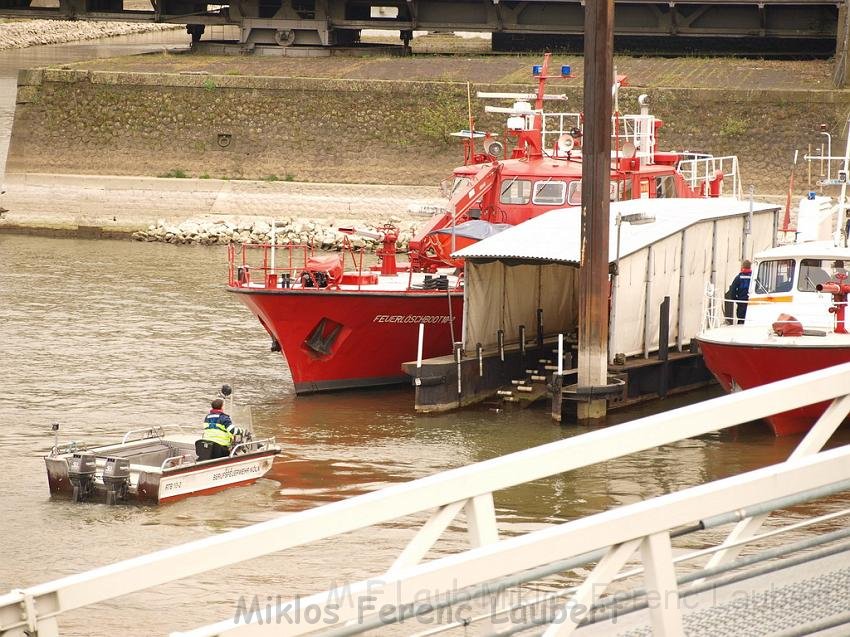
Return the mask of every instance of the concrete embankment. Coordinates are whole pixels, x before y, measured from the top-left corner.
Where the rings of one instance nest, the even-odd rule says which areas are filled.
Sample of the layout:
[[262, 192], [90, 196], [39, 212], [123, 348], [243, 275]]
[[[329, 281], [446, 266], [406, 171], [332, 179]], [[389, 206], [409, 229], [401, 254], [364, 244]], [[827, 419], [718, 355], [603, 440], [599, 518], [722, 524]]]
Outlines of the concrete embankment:
[[[345, 223], [422, 222], [405, 214], [411, 199], [440, 202], [437, 185], [462, 160], [459, 145], [449, 133], [468, 126], [467, 96], [478, 91], [528, 91], [528, 65], [538, 57], [363, 59], [234, 59], [163, 53], [22, 72], [7, 170], [28, 177], [7, 180], [8, 191], [0, 204], [7, 209], [6, 228], [46, 227], [62, 219], [65, 228], [100, 227], [102, 235], [121, 234], [210, 217], [238, 222], [241, 217], [316, 221], [322, 229]], [[632, 87], [621, 90], [620, 111], [636, 112], [638, 95], [649, 94], [651, 111], [665, 122], [659, 133], [659, 148], [739, 155], [744, 189], [753, 184], [757, 198], [780, 195], [787, 187], [794, 149], [818, 151], [820, 123], [839, 136], [850, 108], [850, 92], [828, 89], [829, 65], [814, 60], [803, 66], [766, 61], [646, 60], [618, 59], [618, 71], [630, 74]], [[78, 173], [144, 176], [120, 192], [121, 177], [94, 186], [81, 177], [69, 177], [63, 185], [33, 173]], [[502, 115], [483, 114], [483, 106], [472, 97], [477, 129], [503, 131]], [[555, 110], [580, 110], [580, 82], [551, 87], [571, 100]], [[799, 161], [795, 176], [798, 192], [810, 188], [805, 163]], [[566, 58], [552, 63], [570, 62], [580, 75], [580, 59]], [[398, 191], [368, 184], [398, 184]], [[456, 80], [470, 76], [472, 85]]]
[[[142, 69], [167, 68], [174, 73], [127, 70], [119, 63], [85, 63], [86, 68], [36, 70], [21, 73], [8, 170], [22, 172], [158, 175], [330, 182], [436, 185], [461, 159], [459, 144], [449, 134], [468, 125], [467, 92], [529, 90], [526, 64], [536, 57], [472, 60], [421, 59], [289, 61], [278, 73], [314, 73], [320, 77], [278, 77], [235, 74], [257, 71], [261, 66], [231, 67], [233, 63], [208, 56], [157, 54], [143, 57]], [[819, 123], [840, 136], [850, 105], [850, 92], [824, 88], [821, 78], [812, 76], [805, 88], [784, 78], [782, 70], [762, 61], [746, 73], [731, 66], [726, 79], [715, 69], [725, 62], [691, 63], [659, 77], [665, 67], [656, 61], [651, 78], [640, 78], [640, 61], [618, 61], [618, 71], [635, 64], [635, 86], [621, 91], [620, 111], [637, 112], [637, 96], [648, 93], [652, 112], [663, 120], [658, 147], [739, 155], [744, 186], [754, 184], [757, 195], [782, 193], [787, 185], [794, 150], [820, 143]], [[488, 113], [472, 98], [477, 129], [503, 131], [503, 116]], [[574, 82], [551, 87], [569, 98], [568, 106], [552, 105], [552, 109], [581, 110], [580, 84]], [[451, 71], [448, 77], [473, 76], [473, 85], [448, 79], [426, 80], [441, 70]], [[797, 185], [803, 184], [806, 176], [803, 164], [798, 165]], [[700, 73], [711, 74], [713, 88], [700, 81]], [[493, 81], [480, 81], [486, 70]], [[357, 77], [328, 77], [332, 73]]]

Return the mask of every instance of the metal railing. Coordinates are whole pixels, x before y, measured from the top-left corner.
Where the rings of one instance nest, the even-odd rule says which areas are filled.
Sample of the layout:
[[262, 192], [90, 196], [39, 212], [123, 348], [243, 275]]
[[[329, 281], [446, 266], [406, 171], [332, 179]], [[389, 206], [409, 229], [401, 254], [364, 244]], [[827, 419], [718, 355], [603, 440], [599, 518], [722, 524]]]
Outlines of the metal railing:
[[270, 275], [274, 280], [276, 288], [279, 275], [288, 275], [294, 282], [307, 268], [307, 261], [315, 252], [313, 245], [285, 243], [273, 246], [269, 244], [246, 244], [228, 244], [228, 286], [233, 287], [267, 287]]
[[[0, 596], [0, 633], [7, 637], [29, 634], [59, 635], [58, 620], [62, 613], [150, 587], [430, 510], [430, 517], [386, 571], [347, 587], [342, 596], [326, 590], [298, 600], [302, 607], [347, 599], [346, 605], [334, 609], [332, 623], [263, 624], [261, 617], [229, 619], [184, 633], [193, 636], [306, 634], [320, 630], [349, 635], [427, 611], [443, 601], [422, 600], [422, 591], [459, 591], [448, 602], [484, 594], [494, 587], [558, 572], [592, 561], [597, 564], [565, 604], [565, 621], [549, 626], [546, 635], [567, 634], [585, 618], [593, 603], [636, 552], [645, 566], [646, 590], [675, 601], [680, 593], [670, 543], [678, 528], [689, 527], [700, 517], [703, 528], [739, 521], [727, 541], [718, 547], [708, 565], [710, 573], [733, 561], [744, 541], [755, 535], [770, 510], [850, 488], [850, 447], [820, 451], [850, 410], [850, 363], [797, 377], [474, 464], [268, 521]], [[785, 462], [507, 539], [500, 539], [492, 494], [504, 489], [808, 405], [829, 401], [829, 406]], [[470, 550], [421, 563], [427, 553], [461, 511], [465, 513]], [[681, 616], [677, 603], [650, 609], [655, 635], [681, 635]], [[357, 602], [366, 596], [373, 611], [365, 614]], [[398, 612], [383, 613], [385, 606]]]
[[127, 431], [122, 439], [122, 445], [126, 445], [127, 443], [151, 438], [156, 438], [161, 439], [164, 435], [164, 431], [162, 427], [158, 426], [142, 428]]
[[252, 451], [260, 451], [275, 446], [276, 442], [274, 436], [265, 438], [247, 441], [238, 443], [233, 446], [230, 452], [230, 456], [233, 457]]
[[195, 455], [187, 453], [169, 457], [164, 460], [163, 461], [160, 466], [160, 471], [164, 471], [167, 469], [173, 468], [184, 465], [193, 464], [196, 462]]
[[656, 119], [653, 115], [623, 115], [615, 119], [615, 127], [619, 118], [619, 129], [615, 128], [615, 148], [622, 149], [625, 143], [631, 144], [635, 150], [635, 157], [651, 163], [654, 159], [656, 140], [655, 134], [656, 128], [655, 124]]
[[[836, 325], [835, 314], [828, 308], [841, 306], [846, 308], [849, 303], [832, 301], [828, 304], [814, 300], [805, 300], [798, 297], [793, 302], [795, 315], [793, 321], [779, 321], [779, 312], [769, 316], [754, 317], [751, 312], [746, 323], [749, 326], [759, 326], [768, 329], [782, 323], [802, 323], [807, 330], [819, 330], [826, 333], [834, 331]], [[757, 297], [746, 300], [734, 300], [725, 298], [722, 290], [710, 283], [704, 288], [702, 329], [711, 329], [727, 325], [744, 323], [744, 319], [738, 317], [738, 311], [741, 307], [760, 306], [765, 303], [763, 299]], [[742, 313], [747, 314], [748, 309]]]
[[577, 112], [542, 112], [543, 117], [541, 131], [541, 137], [544, 150], [545, 149], [555, 148], [560, 137], [564, 134], [569, 134], [575, 130], [583, 130], [582, 114]]
[[709, 184], [715, 179], [718, 174], [722, 174], [724, 183], [727, 179], [731, 180], [730, 195], [738, 198], [742, 198], [742, 187], [739, 172], [739, 165], [737, 156], [717, 156], [683, 153], [687, 158], [680, 160], [678, 164], [678, 170], [692, 190], [697, 191], [701, 188], [705, 196], [709, 196]]
[[[635, 150], [635, 157], [652, 162], [656, 146], [655, 127], [656, 118], [652, 115], [626, 114], [626, 115], [612, 115], [612, 151], [621, 150], [626, 142], [632, 144]], [[583, 117], [581, 113], [573, 112], [552, 112], [532, 111], [542, 115], [541, 139], [544, 149], [557, 148], [557, 144], [561, 136], [565, 134], [572, 134], [576, 131], [583, 132]]]

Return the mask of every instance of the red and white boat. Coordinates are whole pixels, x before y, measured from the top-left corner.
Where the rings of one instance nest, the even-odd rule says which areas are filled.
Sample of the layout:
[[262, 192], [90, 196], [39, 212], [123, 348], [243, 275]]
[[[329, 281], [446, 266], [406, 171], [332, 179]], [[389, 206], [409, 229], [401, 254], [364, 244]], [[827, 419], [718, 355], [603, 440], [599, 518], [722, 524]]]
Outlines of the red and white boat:
[[[719, 316], [714, 326], [702, 331], [697, 338], [706, 364], [726, 391], [746, 389], [850, 361], [850, 342], [845, 315], [850, 284], [844, 264], [850, 264], [850, 248], [846, 247], [844, 237], [834, 240], [811, 240], [773, 248], [755, 255], [746, 316], [742, 324], [715, 325], [724, 322]], [[768, 422], [777, 436], [793, 435], [807, 431], [824, 411], [827, 402], [770, 416]], [[827, 197], [813, 197], [801, 203], [801, 209], [815, 209], [815, 214], [820, 216], [822, 230], [807, 233], [810, 238], [830, 236], [834, 214]], [[840, 220], [836, 227], [845, 227]]]
[[[548, 54], [543, 65], [535, 68], [538, 85], [535, 93], [479, 93], [479, 97], [512, 100], [512, 107], [487, 107], [487, 111], [507, 114], [506, 138], [512, 140], [510, 152], [492, 135], [474, 131], [474, 125], [458, 134], [464, 142], [465, 164], [456, 169], [447, 211], [434, 215], [410, 241], [407, 263], [395, 263], [397, 229], [387, 225], [374, 236], [382, 241], [380, 266], [363, 268], [363, 255], [352, 251], [318, 257], [309, 247], [289, 245], [246, 245], [231, 249], [228, 288], [253, 312], [286, 357], [297, 393], [409, 382], [401, 367], [403, 362], [449, 354], [460, 333], [463, 310], [462, 263], [451, 258], [451, 253], [485, 234], [480, 226], [498, 229], [499, 224], [514, 225], [554, 209], [581, 204], [583, 114], [577, 113], [548, 113], [543, 110], [544, 101], [566, 99], [545, 93], [549, 62]], [[650, 114], [643, 95], [640, 115], [614, 115], [611, 172], [611, 200], [665, 197], [719, 197], [723, 186], [738, 196], [737, 158], [657, 151], [655, 135], [663, 123]], [[569, 67], [562, 68], [558, 77], [569, 77]], [[419, 344], [420, 324], [424, 324], [424, 338]], [[618, 86], [625, 84], [625, 78], [618, 78]]]
[[75, 443], [63, 446], [56, 445], [45, 458], [50, 496], [71, 498], [74, 502], [95, 501], [111, 504], [135, 503], [144, 504], [163, 504], [196, 495], [211, 494], [230, 487], [252, 484], [268, 472], [281, 449], [272, 438], [258, 439], [247, 437], [233, 446], [228, 456], [212, 459], [198, 453], [198, 435], [179, 432], [165, 432], [161, 427], [128, 431], [120, 443], [80, 449]]

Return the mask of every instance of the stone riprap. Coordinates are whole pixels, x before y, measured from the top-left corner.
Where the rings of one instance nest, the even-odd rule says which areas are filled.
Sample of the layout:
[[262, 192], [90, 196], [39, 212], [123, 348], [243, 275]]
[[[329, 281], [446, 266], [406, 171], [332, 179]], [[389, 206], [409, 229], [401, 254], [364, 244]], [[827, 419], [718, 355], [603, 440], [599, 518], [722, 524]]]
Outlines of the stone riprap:
[[184, 27], [178, 25], [154, 23], [100, 22], [54, 20], [27, 20], [27, 21], [0, 23], [0, 50], [95, 39], [146, 32], [171, 30]]
[[[313, 184], [294, 182], [266, 182], [102, 176], [19, 174], [6, 174], [6, 192], [0, 198], [0, 232], [23, 232], [61, 236], [78, 236], [81, 228], [87, 233], [98, 227], [100, 236], [126, 237], [140, 231], [139, 239], [180, 242], [188, 235], [199, 243], [195, 228], [214, 227], [216, 243], [224, 225], [250, 231], [277, 219], [279, 241], [311, 242], [337, 245], [340, 236], [329, 234], [338, 228], [379, 228], [387, 222], [401, 229], [405, 245], [412, 228], [419, 228], [449, 203], [437, 188], [369, 185]], [[183, 231], [159, 232], [157, 228], [178, 229], [182, 224]]]
[[[161, 220], [145, 229], [133, 233], [131, 238], [137, 241], [208, 245], [238, 243], [249, 243], [254, 244], [271, 243], [273, 231], [272, 224], [263, 220], [241, 220], [208, 219], [198, 220], [190, 219], [177, 224]], [[274, 221], [274, 240], [276, 244], [306, 245], [323, 250], [342, 250], [346, 239], [353, 248], [364, 248], [372, 252], [381, 242], [371, 237], [341, 232], [335, 224], [300, 218], [282, 218]], [[416, 229], [416, 224], [411, 222], [400, 224], [396, 218], [395, 227], [399, 228], [398, 250], [405, 252]], [[356, 228], [380, 233], [380, 228], [360, 223]]]

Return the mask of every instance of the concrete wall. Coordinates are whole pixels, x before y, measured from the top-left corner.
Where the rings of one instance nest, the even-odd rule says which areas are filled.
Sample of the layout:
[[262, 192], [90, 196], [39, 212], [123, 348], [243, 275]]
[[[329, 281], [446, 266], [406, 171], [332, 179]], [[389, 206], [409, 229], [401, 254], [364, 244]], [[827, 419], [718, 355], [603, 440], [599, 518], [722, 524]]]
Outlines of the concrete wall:
[[[371, 80], [345, 80], [101, 72], [70, 70], [36, 70], [21, 72], [8, 169], [13, 172], [91, 173], [156, 176], [182, 174], [196, 177], [435, 185], [461, 161], [460, 145], [447, 134], [467, 126], [466, 83]], [[754, 183], [758, 194], [781, 194], [786, 188], [795, 147], [805, 154], [808, 143], [820, 143], [815, 127], [824, 122], [835, 137], [834, 155], [844, 151], [841, 133], [850, 108], [850, 93], [828, 90], [799, 90], [729, 91], [705, 89], [648, 89], [652, 112], [664, 120], [659, 147], [740, 155], [744, 186]], [[621, 111], [636, 112], [637, 89], [626, 89], [621, 96]], [[479, 119], [477, 127], [501, 132], [503, 119], [488, 115]], [[528, 87], [474, 85], [471, 90], [523, 90]], [[573, 110], [582, 102], [579, 89], [567, 90]], [[796, 178], [798, 188], [805, 187], [806, 167], [801, 161]], [[484, 108], [476, 101], [474, 108], [479, 114]]]

